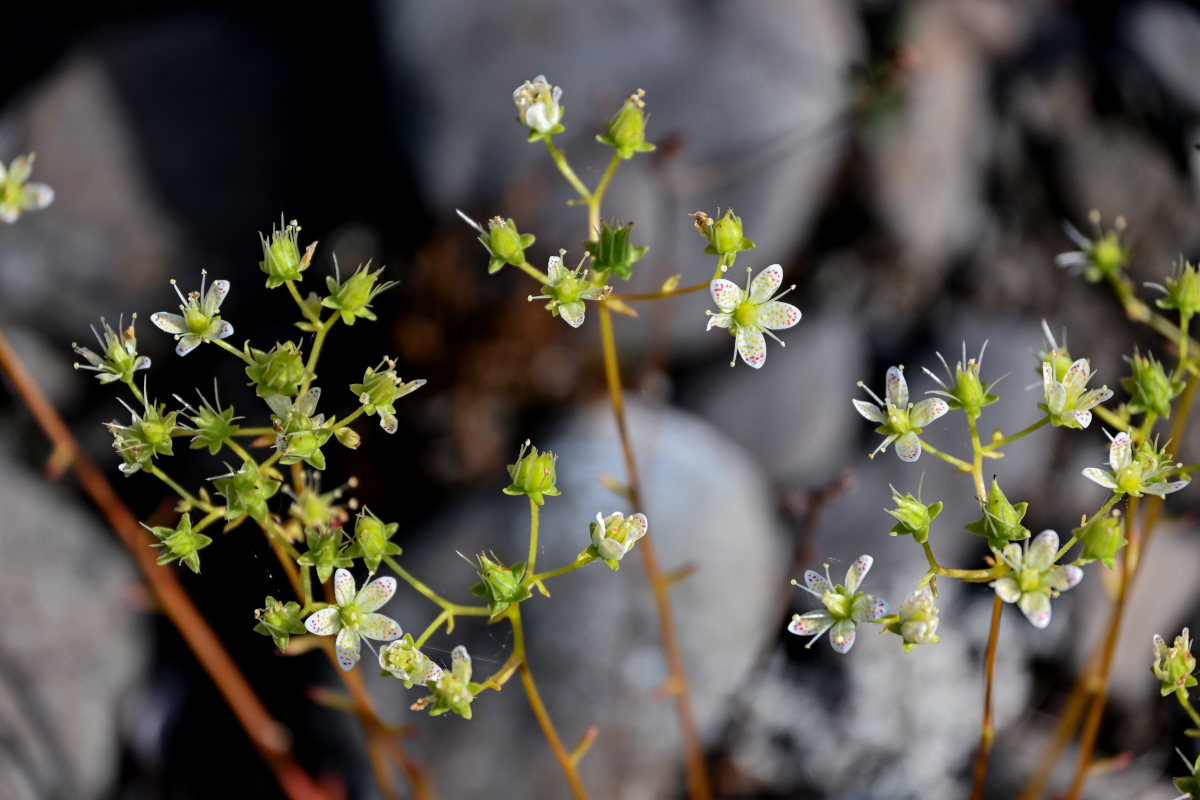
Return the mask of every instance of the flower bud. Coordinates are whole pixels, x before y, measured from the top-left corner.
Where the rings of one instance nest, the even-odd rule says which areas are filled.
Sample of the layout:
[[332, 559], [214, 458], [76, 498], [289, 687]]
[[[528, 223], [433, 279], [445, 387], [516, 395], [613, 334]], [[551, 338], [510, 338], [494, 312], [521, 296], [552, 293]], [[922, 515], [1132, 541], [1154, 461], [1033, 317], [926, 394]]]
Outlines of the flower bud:
[[193, 413], [188, 418], [194, 426], [190, 449], [208, 448], [211, 455], [216, 455], [227, 440], [235, 435], [240, 427], [233, 421], [241, 417], [234, 417], [234, 407], [220, 408], [218, 397], [216, 407], [201, 396], [201, 405], [198, 410], [187, 407]]
[[724, 266], [732, 266], [738, 253], [756, 247], [755, 243], [744, 236], [742, 221], [728, 209], [724, 216], [715, 222], [703, 212], [696, 212], [690, 215], [693, 219], [697, 231], [711, 242], [703, 251], [708, 254], [721, 256], [720, 263]]
[[1116, 512], [1107, 515], [1095, 516], [1081, 527], [1074, 529], [1072, 533], [1083, 545], [1082, 552], [1076, 562], [1080, 566], [1099, 560], [1109, 569], [1115, 569], [1115, 556], [1128, 542], [1123, 535], [1124, 524]]
[[1014, 505], [1009, 502], [994, 477], [988, 492], [981, 519], [965, 526], [966, 530], [976, 535], [987, 538], [991, 547], [1001, 550], [1007, 543], [1026, 539], [1031, 535], [1029, 530], [1020, 524], [1026, 512], [1028, 504], [1024, 502]]
[[353, 560], [340, 551], [342, 539], [342, 528], [305, 528], [306, 545], [309, 549], [296, 560], [299, 565], [312, 567], [316, 569], [320, 584], [328, 581], [335, 568], [350, 568]]
[[649, 248], [645, 246], [633, 246], [630, 242], [630, 231], [633, 225], [632, 221], [622, 226], [614, 227], [606, 221], [602, 221], [599, 239], [585, 242], [584, 247], [593, 260], [592, 271], [603, 274], [612, 274], [627, 280], [631, 275], [633, 264], [642, 258]]
[[281, 652], [286, 652], [290, 639], [290, 635], [305, 633], [304, 623], [299, 619], [300, 605], [295, 601], [290, 601], [285, 604], [267, 595], [264, 607], [255, 611], [256, 624], [253, 631], [271, 637], [277, 649]]
[[276, 434], [276, 447], [283, 454], [278, 463], [288, 465], [302, 461], [319, 470], [325, 469], [325, 458], [320, 449], [333, 435], [333, 431], [324, 426], [324, 414], [314, 414], [321, 390], [314, 387], [293, 402], [291, 398], [279, 395], [264, 398], [274, 413], [272, 417]]
[[616, 571], [623, 556], [632, 549], [636, 542], [646, 535], [648, 528], [648, 521], [644, 514], [636, 513], [626, 518], [619, 512], [605, 517], [598, 512], [595, 522], [590, 524], [590, 533], [592, 545], [584, 552], [604, 561], [612, 570]]
[[282, 482], [271, 478], [267, 472], [262, 470], [252, 461], [246, 461], [237, 472], [230, 471], [228, 475], [214, 479], [215, 490], [226, 499], [226, 520], [232, 520], [246, 514], [260, 522], [265, 520], [269, 512], [267, 503], [278, 491]]
[[147, 401], [141, 414], [134, 412], [131, 424], [123, 426], [114, 421], [106, 425], [114, 437], [114, 449], [122, 456], [123, 462], [118, 468], [127, 476], [137, 472], [152, 459], [160, 455], [173, 455], [172, 431], [176, 428], [177, 411], [165, 412], [165, 404], [152, 404]]
[[277, 344], [270, 351], [262, 351], [245, 345], [244, 352], [249, 364], [244, 371], [254, 386], [257, 396], [265, 398], [274, 395], [296, 395], [300, 390], [301, 385], [313, 379], [316, 375], [306, 370], [304, 357], [298, 345], [290, 341]]
[[1154, 654], [1154, 661], [1151, 668], [1153, 673], [1162, 683], [1160, 690], [1162, 697], [1181, 690], [1186, 696], [1188, 689], [1196, 685], [1198, 681], [1192, 674], [1196, 666], [1196, 660], [1190, 651], [1191, 645], [1188, 628], [1184, 628], [1181, 634], [1175, 638], [1173, 646], [1168, 648], [1162, 638], [1157, 634], [1153, 636]]
[[361, 444], [361, 437], [358, 433], [348, 426], [341, 426], [333, 434], [341, 444], [349, 449], [357, 449]]
[[489, 220], [487, 236], [479, 238], [491, 255], [488, 268], [489, 273], [495, 273], [506, 264], [518, 266], [526, 262], [524, 252], [536, 239], [533, 235], [519, 233], [512, 218], [505, 220], [497, 216]]
[[1152, 412], [1159, 417], [1165, 419], [1170, 416], [1171, 401], [1182, 392], [1185, 385], [1181, 382], [1173, 382], [1167, 375], [1161, 362], [1149, 356], [1143, 357], [1136, 350], [1132, 358], [1125, 357], [1131, 366], [1132, 376], [1120, 379], [1122, 386], [1132, 396], [1127, 408], [1132, 413]]
[[544, 75], [539, 75], [532, 81], [526, 81], [513, 92], [513, 99], [518, 111], [518, 122], [529, 129], [529, 141], [540, 139], [547, 135], [562, 132], [564, 128], [561, 122], [565, 109], [559, 102], [563, 90], [559, 87], [550, 85]]
[[517, 462], [507, 467], [512, 483], [502, 491], [509, 495], [527, 494], [538, 506], [543, 505], [545, 496], [557, 496], [561, 494], [556, 485], [556, 455], [549, 451], [541, 453], [526, 440], [519, 452]]
[[614, 147], [622, 159], [630, 159], [635, 152], [646, 152], [654, 150], [655, 146], [645, 141], [645, 122], [644, 103], [645, 90], [639, 89], [635, 93], [629, 96], [613, 118], [605, 123], [606, 134], [596, 136], [598, 142]]
[[72, 345], [74, 352], [87, 360], [87, 365], [75, 363], [75, 368], [95, 371], [97, 379], [102, 383], [108, 383], [119, 380], [128, 383], [133, 381], [133, 372], [149, 368], [151, 364], [149, 357], [137, 355], [134, 325], [138, 316], [134, 313], [129, 327], [124, 328], [122, 319], [118, 327], [123, 330], [119, 333], [115, 332], [102, 317], [103, 336], [92, 327], [93, 333], [101, 346], [104, 355], [100, 355], [85, 347], [80, 347], [76, 342]]
[[943, 504], [939, 501], [927, 506], [919, 499], [909, 494], [901, 496], [895, 488], [891, 486], [893, 500], [898, 507], [894, 509], [886, 509], [887, 512], [899, 521], [890, 531], [890, 535], [894, 536], [911, 534], [916, 542], [923, 543], [927, 541], [930, 525], [942, 510]]
[[[329, 296], [321, 300], [321, 306], [335, 310], [346, 325], [353, 325], [355, 320], [359, 318], [375, 321], [377, 316], [370, 309], [370, 303], [378, 294], [397, 284], [393, 281], [376, 284], [383, 268], [370, 272], [368, 263], [361, 266], [342, 283], [340, 279], [340, 272], [336, 272], [336, 276], [327, 276], [326, 279]], [[335, 259], [335, 271], [337, 266]]]
[[1151, 284], [1167, 296], [1156, 301], [1156, 305], [1161, 308], [1176, 310], [1182, 318], [1189, 318], [1200, 311], [1200, 276], [1195, 266], [1181, 259], [1173, 276], [1166, 277], [1166, 286]]
[[904, 642], [903, 647], [907, 653], [919, 644], [931, 644], [940, 641], [937, 631], [939, 612], [935, 604], [933, 595], [928, 586], [924, 586], [908, 596], [901, 607], [895, 622], [888, 624], [887, 629], [901, 636]]
[[401, 640], [391, 642], [380, 648], [379, 661], [384, 674], [390, 674], [403, 682], [406, 688], [411, 688], [415, 684], [426, 685], [435, 684], [443, 675], [443, 670], [416, 647], [412, 635], [406, 633]]
[[342, 555], [351, 558], [361, 558], [371, 572], [375, 572], [384, 556], [397, 555], [401, 554], [401, 548], [389, 540], [398, 530], [398, 523], [384, 523], [365, 507], [357, 516], [353, 543], [343, 551]]
[[465, 719], [470, 719], [472, 715], [471, 704], [475, 695], [484, 688], [479, 684], [470, 681], [472, 673], [471, 659], [465, 647], [459, 644], [451, 653], [452, 667], [451, 672], [444, 672], [433, 685], [433, 694], [414, 704], [413, 708], [418, 709], [430, 706], [430, 716], [436, 716], [452, 711]]
[[519, 562], [509, 567], [496, 560], [494, 555], [490, 558], [481, 552], [477, 557], [476, 571], [484, 581], [470, 588], [470, 592], [488, 601], [490, 613], [493, 618], [502, 612], [512, 603], [517, 603], [531, 596], [530, 592], [521, 582], [524, 575], [526, 566], [524, 562]]
[[195, 573], [200, 572], [199, 551], [213, 542], [210, 537], [192, 530], [190, 515], [186, 512], [181, 518], [177, 527], [156, 526], [152, 528], [143, 524], [160, 542], [151, 546], [164, 548], [156, 562], [161, 565], [177, 560], [186, 565]]
[[300, 280], [302, 273], [310, 265], [317, 243], [313, 241], [301, 255], [298, 244], [299, 223], [294, 220], [284, 227], [281, 216], [281, 230], [272, 226], [272, 232], [269, 240], [260, 233], [263, 255], [263, 260], [259, 262], [260, 269], [268, 275], [267, 288], [275, 288], [289, 281]]

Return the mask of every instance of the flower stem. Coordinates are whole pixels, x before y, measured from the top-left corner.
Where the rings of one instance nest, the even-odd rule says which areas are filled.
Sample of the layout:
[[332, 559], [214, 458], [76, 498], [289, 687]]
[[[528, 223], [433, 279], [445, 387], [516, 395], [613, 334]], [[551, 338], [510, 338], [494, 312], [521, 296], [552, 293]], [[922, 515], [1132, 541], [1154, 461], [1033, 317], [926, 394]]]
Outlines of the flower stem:
[[614, 154], [594, 191], [585, 198], [588, 208], [588, 221], [589, 239], [598, 239], [601, 230], [600, 211], [601, 203], [612, 177], [621, 161], [619, 154]]
[[163, 472], [160, 468], [148, 463], [146, 466], [146, 471], [158, 478], [175, 492], [184, 501], [191, 506], [202, 510], [207, 513], [213, 511], [213, 506], [209, 503], [204, 502], [195, 497]]
[[574, 189], [585, 202], [589, 200], [591, 193], [575, 173], [568, 163], [564, 154], [552, 143], [551, 135], [543, 135], [543, 140], [552, 159], [559, 170]]
[[928, 562], [934, 575], [956, 578], [969, 582], [986, 582], [1001, 577], [1011, 571], [1010, 567], [1002, 561], [987, 569], [957, 569], [943, 567], [937, 563], [929, 543], [925, 541], [923, 545]]
[[315, 326], [321, 326], [321, 321], [318, 314], [314, 314], [309, 308], [300, 295], [294, 281], [288, 280], [285, 284], [304, 317]]
[[970, 474], [973, 470], [972, 465], [963, 460], [943, 452], [924, 442], [922, 442], [923, 449], [928, 452], [954, 466], [964, 473]]
[[[687, 677], [673, 621], [668, 590], [669, 586], [659, 566], [652, 533], [641, 539], [639, 548], [656, 607], [677, 713], [684, 752], [689, 794], [691, 800], [708, 800], [711, 796], [703, 752], [690, 701]], [[610, 312], [604, 300], [599, 305], [601, 332], [607, 384], [626, 466], [630, 499], [637, 513], [644, 509], [636, 461], [626, 423], [618, 362]]]
[[324, 341], [328, 333], [340, 318], [338, 314], [332, 314], [328, 320], [322, 323], [317, 321], [318, 327], [305, 369], [305, 371], [309, 376], [299, 388], [299, 394], [302, 395], [307, 392], [315, 374], [315, 368], [321, 353]]
[[539, 521], [539, 507], [531, 495], [529, 498], [531, 513], [530, 542], [529, 555], [526, 564], [526, 576], [533, 575], [538, 549]]
[[1196, 728], [1200, 728], [1200, 716], [1190, 702], [1188, 696], [1187, 689], [1180, 688], [1175, 690], [1175, 696], [1191, 719]]
[[212, 343], [231, 353], [240, 360], [248, 364], [253, 362], [248, 358], [244, 352], [230, 345], [223, 340], [217, 339], [212, 341]]
[[518, 604], [509, 605], [508, 617], [514, 634], [514, 658], [519, 658], [518, 669], [531, 708], [540, 725], [553, 753], [561, 768], [571, 789], [572, 796], [578, 800], [586, 800], [588, 795], [580, 779], [574, 763], [564, 748], [556, 729], [541, 699], [534, 679], [525, 657], [525, 645], [523, 627]]
[[534, 267], [526, 261], [517, 266], [540, 283], [546, 285], [550, 283], [550, 279], [548, 275]]
[[537, 574], [528, 573], [524, 582], [528, 586], [532, 586], [546, 580], [569, 572], [587, 565], [596, 560], [594, 556], [586, 555], [582, 555], [573, 562], [557, 569]]
[[703, 282], [682, 288], [673, 289], [668, 291], [662, 291], [646, 293], [613, 294], [607, 299], [614, 300], [625, 301], [648, 300], [672, 297], [692, 293], [706, 289], [710, 286], [711, 281], [707, 280]]
[[[1067, 800], [1078, 800], [1086, 780], [1107, 695], [1109, 673], [1114, 655], [1130, 583], [1130, 553], [1127, 549], [1121, 560], [1120, 581], [1109, 624], [1099, 667], [1095, 676], [1092, 704], [1085, 719], [1079, 747], [1079, 758], [1075, 774], [1067, 796]], [[1129, 498], [1125, 521], [1126, 525], [1125, 537], [1132, 542], [1135, 535], [1134, 524], [1139, 498]]]
[[429, 588], [401, 566], [392, 556], [384, 556], [383, 560], [399, 577], [407, 582], [413, 588], [432, 602], [453, 615], [486, 616], [490, 613], [487, 606], [469, 606], [454, 603], [446, 600]]
[[983, 452], [991, 452], [997, 449], [1020, 439], [1044, 426], [1050, 422], [1050, 418], [1048, 415], [1033, 424], [1011, 435], [995, 439], [987, 445], [983, 447]]
[[1003, 603], [998, 593], [994, 598], [990, 630], [985, 660], [985, 691], [983, 717], [981, 724], [980, 743], [976, 760], [971, 800], [982, 800], [983, 796], [990, 751], [994, 737], [994, 723], [992, 713], [992, 698], [994, 682], [996, 656], [1001, 615]]

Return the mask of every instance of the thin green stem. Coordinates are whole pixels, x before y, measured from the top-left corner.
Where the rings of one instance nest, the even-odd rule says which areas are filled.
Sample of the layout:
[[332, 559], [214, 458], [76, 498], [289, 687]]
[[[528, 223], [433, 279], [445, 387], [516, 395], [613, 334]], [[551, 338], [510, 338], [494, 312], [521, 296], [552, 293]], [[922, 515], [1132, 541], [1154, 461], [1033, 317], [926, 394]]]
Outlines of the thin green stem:
[[224, 444], [236, 454], [243, 459], [243, 462], [254, 463], [254, 460], [247, 451], [236, 442], [232, 437], [229, 437], [224, 440]]
[[985, 659], [985, 691], [983, 717], [981, 725], [980, 742], [975, 768], [971, 800], [983, 800], [990, 750], [994, 739], [994, 723], [992, 713], [992, 699], [998, 638], [1003, 601], [998, 594], [994, 598], [989, 637]]
[[361, 405], [343, 418], [329, 421], [324, 426], [334, 431], [351, 423], [365, 412], [366, 407]]
[[243, 427], [239, 428], [235, 435], [245, 437], [257, 437], [265, 435], [275, 435], [274, 429], [270, 427], [261, 426], [259, 427]]
[[508, 617], [514, 634], [514, 646], [513, 659], [519, 659], [518, 669], [531, 708], [570, 787], [572, 795], [577, 800], [585, 800], [588, 796], [577, 771], [575, 764], [568, 754], [549, 715], [541, 698], [531, 671], [525, 658], [525, 645], [523, 627], [518, 605], [514, 604], [509, 607]]
[[145, 407], [146, 403], [143, 395], [134, 382], [132, 376], [124, 381], [125, 384], [133, 394], [139, 405]]
[[584, 183], [580, 180], [568, 163], [564, 154], [554, 146], [550, 135], [544, 135], [543, 139], [552, 159], [559, 170], [579, 195], [582, 200], [586, 202], [592, 196]]
[[971, 474], [973, 470], [972, 465], [963, 460], [943, 452], [922, 441], [922, 446], [925, 451], [945, 461], [965, 473]]
[[578, 557], [575, 561], [560, 568], [537, 574], [528, 574], [524, 582], [528, 586], [532, 586], [554, 577], [573, 571], [589, 564], [597, 559], [593, 556], [584, 554]]
[[601, 226], [600, 208], [602, 200], [614, 173], [622, 160], [618, 154], [614, 154], [595, 189], [586, 199], [588, 210], [589, 239], [596, 239], [600, 236]]
[[537, 503], [531, 495], [529, 498], [531, 514], [529, 555], [526, 564], [526, 575], [533, 575], [538, 549], [539, 521], [539, 508]]
[[189, 505], [193, 507], [198, 508], [206, 512], [210, 512], [214, 510], [214, 506], [197, 498], [168, 476], [161, 469], [152, 464], [148, 463], [145, 466], [146, 471], [158, 478], [169, 487], [183, 500]]
[[304, 317], [315, 326], [321, 326], [321, 321], [318, 314], [313, 313], [299, 293], [294, 281], [284, 281], [287, 289], [299, 308]]
[[656, 292], [644, 293], [613, 294], [609, 296], [609, 300], [626, 301], [649, 300], [679, 296], [704, 290], [710, 286], [711, 281], [706, 281], [679, 289], [665, 290]]
[[229, 352], [245, 363], [250, 364], [252, 363], [251, 359], [242, 351], [230, 345], [223, 340], [218, 339], [216, 340], [212, 340], [212, 343]]
[[301, 570], [302, 598], [305, 609], [309, 609], [313, 602], [312, 591], [311, 571], [309, 567], [303, 566]]
[[452, 629], [454, 615], [447, 610], [443, 609], [414, 642], [414, 646], [419, 649], [440, 626], [442, 623], [448, 621], [450, 627], [448, 630]]
[[984, 482], [982, 468], [983, 450], [978, 433], [977, 424], [977, 415], [968, 414], [967, 418], [972, 448], [972, 466], [971, 473], [974, 481], [977, 497], [981, 503], [986, 502], [987, 493]]
[[1189, 701], [1187, 690], [1182, 688], [1175, 689], [1175, 696], [1191, 719], [1194, 725], [1200, 729], [1200, 716]]
[[998, 579], [1012, 570], [1005, 562], [1001, 561], [992, 567], [985, 569], [958, 569], [942, 567], [936, 560], [928, 541], [922, 544], [933, 575], [956, 578], [968, 582], [985, 582]]
[[299, 394], [307, 392], [315, 374], [315, 369], [319, 359], [326, 336], [340, 318], [339, 314], [332, 314], [328, 320], [317, 323], [318, 327], [305, 369], [305, 371], [309, 376], [300, 387]]
[[279, 524], [272, 519], [268, 517], [265, 523], [260, 523], [260, 526], [268, 536], [280, 545], [294, 561], [298, 561], [301, 555], [295, 547], [287, 538]]
[[995, 439], [987, 445], [983, 447], [983, 452], [991, 452], [999, 448], [1007, 445], [1043, 427], [1051, 421], [1048, 415], [1033, 424], [1011, 435]]
[[[517, 267], [543, 285], [547, 285], [551, 282], [548, 274], [544, 273], [525, 261]], [[533, 299], [531, 295], [531, 300]]]
[[193, 533], [199, 532], [224, 515], [224, 508], [214, 508], [192, 528]]
[[444, 599], [406, 570], [391, 556], [384, 556], [383, 560], [396, 574], [413, 588], [429, 600], [443, 609], [455, 615], [487, 616], [490, 612], [487, 606], [470, 606], [454, 603]]

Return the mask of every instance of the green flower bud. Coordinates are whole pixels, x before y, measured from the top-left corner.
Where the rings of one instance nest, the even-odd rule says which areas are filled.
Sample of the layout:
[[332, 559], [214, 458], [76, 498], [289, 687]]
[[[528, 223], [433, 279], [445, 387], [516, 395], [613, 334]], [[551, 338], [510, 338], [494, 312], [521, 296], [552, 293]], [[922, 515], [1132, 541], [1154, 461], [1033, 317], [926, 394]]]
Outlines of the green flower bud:
[[114, 437], [114, 449], [122, 456], [123, 462], [119, 467], [120, 471], [128, 476], [138, 471], [157, 455], [173, 455], [172, 431], [176, 429], [177, 412], [165, 412], [164, 404], [151, 404], [147, 400], [141, 416], [127, 407], [133, 416], [131, 424], [121, 425], [114, 421], [106, 425]]
[[[525, 263], [524, 250], [531, 246], [535, 239], [533, 235], [519, 233], [512, 217], [505, 220], [498, 216], [489, 220], [487, 232], [478, 239], [490, 253], [488, 268], [489, 274], [497, 272], [506, 264], [517, 266]], [[483, 233], [477, 223], [464, 216], [468, 221]]]
[[614, 227], [607, 221], [602, 221], [598, 239], [585, 242], [584, 247], [593, 260], [592, 271], [603, 274], [614, 274], [623, 279], [628, 279], [631, 275], [633, 264], [642, 258], [649, 248], [645, 246], [633, 246], [630, 242], [630, 233], [633, 223], [628, 223], [622, 226]]
[[471, 660], [465, 647], [459, 644], [452, 652], [452, 668], [450, 672], [443, 673], [433, 686], [433, 694], [419, 701], [413, 706], [418, 709], [430, 706], [430, 716], [436, 716], [452, 711], [465, 719], [470, 719], [472, 715], [471, 704], [475, 695], [484, 688], [479, 684], [470, 681], [472, 673]]
[[630, 159], [635, 152], [648, 152], [654, 150], [655, 146], [645, 141], [645, 90], [639, 89], [629, 97], [613, 117], [605, 123], [606, 134], [596, 136], [598, 142], [614, 147], [622, 159]]
[[509, 568], [496, 560], [494, 554], [491, 558], [482, 553], [477, 556], [477, 564], [473, 565], [483, 582], [470, 588], [471, 593], [488, 601], [490, 613], [493, 618], [504, 611], [512, 603], [517, 603], [531, 596], [530, 592], [521, 582], [524, 575], [526, 566], [524, 562], [518, 562]]
[[927, 506], [918, 498], [908, 494], [902, 496], [895, 488], [891, 487], [893, 500], [898, 507], [894, 509], [885, 510], [899, 522], [888, 532], [893, 536], [912, 534], [916, 542], [923, 543], [928, 539], [930, 523], [940, 514], [944, 504], [939, 501]]
[[216, 391], [216, 385], [214, 381], [214, 390], [215, 406], [201, 395], [201, 405], [199, 410], [193, 408], [177, 395], [175, 396], [190, 412], [188, 418], [196, 428], [190, 429], [194, 432], [190, 444], [190, 449], [208, 448], [211, 455], [216, 455], [227, 440], [231, 439], [239, 431], [239, 426], [233, 421], [241, 417], [234, 417], [234, 407], [221, 408]]
[[755, 243], [743, 235], [742, 221], [728, 209], [724, 216], [714, 222], [705, 212], [696, 212], [690, 215], [697, 231], [711, 242], [703, 251], [708, 254], [721, 256], [720, 263], [726, 267], [734, 264], [737, 254], [755, 247]]
[[[991, 393], [991, 389], [999, 380], [984, 384], [979, 376], [987, 343], [982, 347], [978, 360], [972, 358], [968, 360], [964, 341], [963, 347], [962, 360], [957, 363], [953, 374], [941, 353], [937, 354], [945, 370], [950, 382], [946, 383], [928, 369], [922, 369], [942, 387], [929, 393], [943, 397], [951, 409], [961, 409], [972, 419], [978, 418], [982, 408], [997, 401], [998, 397]], [[1055, 357], [1051, 355], [1046, 358]]]
[[334, 433], [335, 436], [340, 443], [349, 449], [357, 449], [361, 444], [361, 436], [351, 428], [347, 426], [343, 426], [338, 428]]
[[1074, 529], [1072, 533], [1083, 545], [1082, 553], [1075, 563], [1081, 566], [1099, 560], [1109, 569], [1115, 569], [1115, 555], [1128, 543], [1123, 534], [1124, 526], [1119, 514], [1115, 513], [1102, 516], [1094, 516], [1081, 527]]
[[1157, 634], [1153, 637], [1154, 653], [1154, 661], [1151, 668], [1153, 673], [1162, 683], [1160, 690], [1162, 697], [1181, 690], [1186, 697], [1187, 690], [1197, 684], [1197, 680], [1192, 674], [1196, 666], [1196, 660], [1190, 651], [1191, 645], [1188, 628], [1184, 628], [1181, 634], [1175, 638], [1173, 646], [1168, 648], [1162, 638]]
[[406, 688], [411, 688], [415, 683], [428, 686], [437, 682], [443, 675], [443, 670], [416, 647], [411, 634], [405, 634], [401, 640], [389, 643], [380, 649], [379, 660], [383, 675], [390, 674], [403, 682]]
[[1156, 301], [1156, 305], [1161, 308], [1176, 310], [1182, 318], [1189, 318], [1200, 311], [1200, 276], [1195, 266], [1181, 259], [1174, 274], [1165, 279], [1166, 285], [1149, 284], [1163, 292], [1167, 296]]
[[1152, 412], [1161, 418], [1169, 418], [1172, 400], [1181, 393], [1184, 387], [1183, 382], [1173, 382], [1167, 375], [1161, 362], [1151, 356], [1143, 357], [1136, 350], [1132, 358], [1125, 357], [1131, 366], [1132, 376], [1120, 379], [1122, 386], [1132, 396], [1127, 408], [1131, 413]]
[[305, 369], [305, 360], [299, 346], [291, 341], [276, 344], [269, 352], [251, 348], [247, 342], [244, 348], [245, 355], [250, 363], [245, 370], [258, 396], [264, 398], [274, 395], [297, 395], [302, 385], [317, 377]]
[[1020, 524], [1026, 512], [1028, 504], [1024, 502], [1014, 505], [1009, 502], [999, 486], [997, 481], [994, 477], [988, 492], [981, 519], [965, 526], [966, 530], [976, 535], [987, 538], [991, 547], [1001, 550], [1007, 543], [1026, 539], [1031, 535], [1029, 530]]
[[297, 560], [298, 565], [316, 568], [320, 584], [328, 581], [335, 568], [349, 568], [353, 565], [353, 560], [340, 551], [342, 540], [342, 528], [305, 528], [307, 550]]
[[195, 573], [200, 572], [199, 551], [212, 543], [211, 538], [198, 532], [193, 532], [189, 514], [185, 513], [181, 518], [177, 527], [156, 526], [152, 528], [143, 524], [160, 542], [151, 546], [164, 548], [158, 557], [157, 564], [162, 565], [178, 560], [187, 566]]
[[260, 269], [268, 275], [267, 288], [275, 288], [287, 282], [301, 279], [302, 273], [310, 264], [318, 242], [311, 243], [301, 255], [298, 245], [298, 234], [301, 229], [298, 222], [294, 220], [285, 226], [281, 216], [281, 230], [272, 226], [272, 232], [269, 240], [260, 233], [263, 255], [263, 260], [259, 262]]
[[[545, 496], [557, 496], [561, 494], [556, 485], [556, 475], [555, 468], [557, 456], [549, 451], [541, 453], [526, 440], [519, 452], [517, 462], [507, 467], [512, 483], [502, 491], [509, 495], [518, 495], [525, 494], [531, 497], [538, 506], [543, 505]], [[526, 456], [527, 448], [530, 452]]]
[[336, 311], [346, 325], [353, 325], [355, 320], [359, 318], [375, 321], [377, 316], [370, 310], [370, 303], [378, 294], [396, 285], [393, 280], [376, 285], [383, 268], [373, 272], [369, 271], [370, 263], [361, 266], [342, 283], [335, 258], [335, 276], [326, 276], [326, 282], [330, 295], [321, 301], [321, 305]]
[[350, 385], [350, 391], [357, 396], [367, 415], [379, 414], [380, 426], [389, 434], [397, 432], [398, 422], [395, 413], [394, 402], [426, 384], [422, 378], [405, 383], [395, 372], [395, 361], [386, 357], [376, 368], [367, 368], [364, 375], [363, 382]]
[[398, 530], [398, 523], [390, 523], [386, 524], [364, 507], [357, 517], [353, 543], [343, 551], [342, 555], [351, 558], [362, 558], [370, 571], [375, 573], [384, 556], [397, 555], [401, 554], [401, 548], [389, 540]]
[[232, 520], [246, 514], [260, 522], [265, 521], [269, 512], [267, 503], [279, 490], [281, 482], [273, 478], [270, 472], [261, 469], [252, 461], [246, 461], [236, 473], [232, 469], [228, 475], [214, 479], [215, 490], [226, 499], [226, 520]]
[[927, 585], [907, 596], [895, 620], [887, 625], [887, 630], [902, 637], [904, 650], [908, 652], [918, 645], [936, 643], [941, 640], [937, 633], [939, 611], [935, 604], [933, 594]]
[[81, 347], [76, 343], [72, 344], [74, 352], [88, 360], [86, 365], [75, 363], [74, 368], [95, 371], [97, 379], [102, 383], [108, 383], [119, 380], [131, 384], [134, 371], [150, 368], [151, 360], [146, 356], [138, 356], [134, 328], [138, 316], [134, 313], [129, 328], [124, 328], [122, 319], [119, 323], [120, 334], [114, 331], [102, 317], [103, 337], [93, 326], [92, 330], [103, 351], [103, 355], [99, 355], [88, 348]]
[[290, 398], [280, 395], [264, 398], [274, 413], [273, 417], [276, 433], [276, 446], [282, 454], [279, 463], [283, 466], [303, 461], [319, 471], [325, 468], [325, 458], [320, 449], [333, 435], [333, 431], [324, 426], [324, 414], [313, 415], [320, 396], [320, 389], [314, 387], [293, 402]]
[[328, 492], [320, 493], [320, 472], [304, 471], [301, 491], [295, 494], [290, 487], [284, 487], [284, 491], [292, 498], [288, 513], [305, 528], [314, 527], [339, 527], [349, 519], [346, 509], [337, 503], [343, 495], [346, 488], [357, 487], [357, 481], [353, 478], [346, 484]]
[[253, 631], [271, 637], [277, 649], [281, 652], [286, 652], [291, 634], [303, 634], [306, 630], [303, 623], [299, 618], [300, 606], [296, 601], [290, 601], [285, 604], [267, 595], [264, 607], [255, 611], [256, 624]]

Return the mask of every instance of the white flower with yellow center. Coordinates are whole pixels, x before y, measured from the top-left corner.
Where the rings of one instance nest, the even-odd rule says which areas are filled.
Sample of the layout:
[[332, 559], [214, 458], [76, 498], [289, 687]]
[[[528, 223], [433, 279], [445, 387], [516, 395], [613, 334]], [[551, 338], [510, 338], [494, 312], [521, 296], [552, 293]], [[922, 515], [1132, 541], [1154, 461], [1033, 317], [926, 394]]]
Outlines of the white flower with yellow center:
[[360, 658], [360, 641], [362, 637], [388, 642], [398, 639], [402, 634], [399, 624], [387, 616], [374, 613], [392, 597], [398, 587], [394, 577], [379, 578], [369, 583], [356, 593], [354, 578], [348, 570], [338, 568], [334, 576], [335, 605], [318, 611], [309, 616], [305, 622], [306, 630], [316, 635], [336, 635], [336, 652], [339, 665], [344, 671], [350, 671]]
[[795, 306], [777, 299], [793, 289], [794, 285], [783, 292], [775, 294], [782, 281], [783, 273], [780, 264], [774, 264], [765, 269], [751, 281], [749, 268], [747, 289], [743, 290], [731, 281], [723, 278], [713, 280], [710, 285], [711, 294], [721, 313], [705, 312], [711, 316], [707, 328], [715, 327], [727, 328], [735, 338], [735, 355], [730, 365], [735, 366], [737, 354], [751, 367], [758, 369], [765, 363], [765, 334], [784, 345], [771, 331], [790, 328], [801, 320], [801, 312]]
[[[857, 623], [877, 620], [889, 614], [886, 601], [856, 590], [873, 564], [873, 557], [865, 554], [855, 560], [848, 571], [844, 585], [834, 586], [828, 575], [828, 564], [825, 577], [812, 570], [806, 571], [803, 588], [822, 602], [824, 609], [794, 615], [787, 631], [797, 635], [812, 635], [813, 639], [805, 647], [811, 647], [824, 632], [830, 631], [830, 641], [835, 651], [844, 654], [852, 648], [856, 637], [855, 628]], [[801, 585], [793, 579], [792, 584]]]

